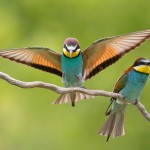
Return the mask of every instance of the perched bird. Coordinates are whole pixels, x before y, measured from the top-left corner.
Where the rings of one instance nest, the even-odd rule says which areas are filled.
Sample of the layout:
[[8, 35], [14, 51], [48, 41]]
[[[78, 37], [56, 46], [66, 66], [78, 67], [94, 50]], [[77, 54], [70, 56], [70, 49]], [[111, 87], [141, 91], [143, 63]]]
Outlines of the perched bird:
[[[85, 51], [81, 52], [79, 43], [77, 39], [73, 38], [69, 38], [65, 40], [64, 45], [63, 51], [62, 55], [53, 51], [48, 48], [40, 47], [31, 47], [25, 48], [11, 49], [0, 51], [0, 56], [7, 58], [14, 61], [28, 65], [35, 68], [55, 74], [63, 78], [63, 81], [66, 87], [82, 87], [84, 81], [92, 77], [110, 65], [114, 63], [118, 60], [124, 55], [130, 51], [134, 49], [142, 43], [147, 39], [150, 38], [150, 30], [146, 30], [127, 34], [114, 37], [106, 38], [98, 40], [85, 49]], [[73, 92], [71, 93], [63, 94], [53, 103], [58, 104], [71, 102], [73, 107], [76, 101], [83, 99], [93, 98], [94, 96], [89, 95], [78, 92]]]
[[[119, 101], [119, 99], [111, 98], [110, 104], [107, 109], [106, 111], [106, 115], [109, 115], [107, 120], [103, 126], [100, 130], [99, 134], [105, 136], [107, 136], [107, 142], [113, 130], [113, 137], [123, 136], [125, 133], [124, 124], [125, 110], [128, 104], [128, 102], [132, 102], [136, 104], [139, 100], [139, 98], [142, 92], [148, 78], [150, 71], [150, 60], [149, 60], [145, 58], [138, 58], [131, 67], [128, 68], [119, 79], [116, 84], [114, 90], [115, 93], [119, 93], [122, 94], [127, 101], [123, 102]], [[113, 102], [113, 106], [111, 110], [108, 109]]]

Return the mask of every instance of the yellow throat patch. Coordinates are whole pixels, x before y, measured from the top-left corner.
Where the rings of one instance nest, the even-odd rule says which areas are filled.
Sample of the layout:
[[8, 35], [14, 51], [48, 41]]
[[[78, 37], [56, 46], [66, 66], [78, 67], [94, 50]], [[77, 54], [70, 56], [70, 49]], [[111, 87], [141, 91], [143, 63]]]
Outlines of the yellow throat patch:
[[70, 57], [70, 54], [64, 47], [63, 51], [64, 55], [70, 58], [72, 58], [77, 57], [80, 52], [80, 49], [77, 49], [75, 52], [74, 51]]
[[145, 65], [142, 65], [134, 67], [135, 70], [142, 73], [149, 74], [150, 72], [150, 66]]

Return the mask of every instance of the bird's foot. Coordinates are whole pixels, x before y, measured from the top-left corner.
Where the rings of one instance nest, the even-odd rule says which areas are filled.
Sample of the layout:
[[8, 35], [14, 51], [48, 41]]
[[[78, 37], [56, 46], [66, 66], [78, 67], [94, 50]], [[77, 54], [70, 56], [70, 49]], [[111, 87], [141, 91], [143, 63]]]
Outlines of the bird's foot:
[[125, 97], [123, 97], [123, 101], [124, 99], [125, 101], [133, 104], [134, 105], [136, 105], [137, 104], [139, 100], [137, 99], [134, 100], [128, 99]]
[[81, 78], [77, 75], [75, 75], [76, 79], [80, 81], [81, 81]]
[[126, 98], [127, 97], [123, 96], [123, 100], [126, 100]]
[[126, 103], [128, 100], [124, 95], [123, 98], [119, 101], [122, 103]]
[[137, 99], [135, 99], [133, 103], [134, 105], [138, 105], [137, 104], [139, 100]]
[[127, 96], [123, 96], [122, 102], [125, 103], [130, 103], [134, 104], [135, 103], [134, 100], [132, 100], [125, 97]]

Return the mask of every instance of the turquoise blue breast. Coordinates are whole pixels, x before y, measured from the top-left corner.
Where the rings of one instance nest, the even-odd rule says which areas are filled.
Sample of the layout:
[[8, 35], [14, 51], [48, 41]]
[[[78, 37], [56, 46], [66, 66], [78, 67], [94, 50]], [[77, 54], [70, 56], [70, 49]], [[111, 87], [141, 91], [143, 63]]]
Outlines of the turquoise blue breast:
[[77, 57], [73, 58], [69, 58], [65, 56], [64, 57], [64, 53], [62, 56], [62, 65], [63, 77], [63, 81], [65, 85], [65, 87], [81, 87], [82, 85], [82, 79], [83, 63], [82, 54], [79, 54]]
[[140, 96], [142, 91], [143, 91], [143, 89], [148, 78], [148, 74], [140, 73], [134, 70], [132, 70], [129, 74], [129, 76], [128, 81], [126, 85], [119, 93], [123, 94], [126, 98], [132, 100], [139, 99]]

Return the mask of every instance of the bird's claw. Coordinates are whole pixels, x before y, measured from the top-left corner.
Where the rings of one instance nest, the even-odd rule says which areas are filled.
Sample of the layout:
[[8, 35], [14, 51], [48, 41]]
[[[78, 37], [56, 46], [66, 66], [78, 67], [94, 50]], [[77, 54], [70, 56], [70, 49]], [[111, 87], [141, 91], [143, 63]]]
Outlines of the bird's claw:
[[123, 96], [123, 100], [127, 99], [125, 98], [127, 97]]
[[81, 81], [81, 78], [77, 75], [75, 75], [76, 79], [79, 81]]
[[126, 97], [124, 96], [123, 95], [122, 102], [124, 103], [128, 102], [127, 101]]
[[132, 104], [137, 105], [138, 101], [138, 99], [135, 99], [134, 103]]
[[137, 104], [139, 100], [138, 99], [132, 100], [126, 99], [125, 95], [124, 97], [123, 95], [123, 101], [124, 101], [134, 104], [132, 105], [136, 105]]

